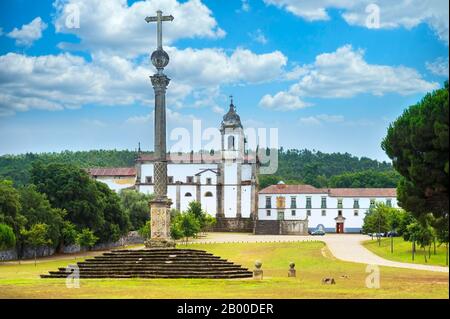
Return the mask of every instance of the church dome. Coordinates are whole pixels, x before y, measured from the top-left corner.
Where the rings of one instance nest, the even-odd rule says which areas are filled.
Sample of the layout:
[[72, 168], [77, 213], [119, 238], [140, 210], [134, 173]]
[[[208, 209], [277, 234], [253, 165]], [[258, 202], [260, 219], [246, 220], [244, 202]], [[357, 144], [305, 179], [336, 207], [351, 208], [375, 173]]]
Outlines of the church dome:
[[223, 116], [222, 127], [233, 127], [231, 128], [242, 127], [240, 116], [236, 113], [236, 109], [233, 103], [233, 100], [231, 99], [230, 107], [228, 112]]

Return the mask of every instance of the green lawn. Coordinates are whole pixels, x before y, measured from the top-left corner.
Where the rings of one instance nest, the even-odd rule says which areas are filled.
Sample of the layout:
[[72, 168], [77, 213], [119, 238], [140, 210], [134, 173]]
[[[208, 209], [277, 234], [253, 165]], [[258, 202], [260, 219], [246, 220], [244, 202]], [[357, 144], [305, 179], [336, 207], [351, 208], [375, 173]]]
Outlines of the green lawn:
[[412, 243], [405, 241], [400, 237], [396, 237], [394, 240], [394, 252], [391, 254], [391, 243], [390, 238], [381, 238], [381, 246], [379, 246], [377, 239], [365, 241], [363, 245], [374, 253], [386, 259], [403, 262], [421, 264], [433, 265], [446, 266], [446, 248], [444, 244], [440, 246], [436, 245], [436, 254], [434, 254], [434, 246], [431, 247], [431, 258], [429, 258], [429, 252], [427, 247], [425, 251], [427, 258], [427, 263], [425, 263], [424, 252], [416, 243], [416, 253], [413, 262], [412, 257]]
[[[81, 260], [68, 259], [48, 260], [39, 262], [36, 267], [31, 263], [19, 265], [0, 264], [0, 298], [448, 298], [448, 274], [395, 268], [381, 267], [381, 287], [377, 289], [366, 288], [366, 266], [362, 264], [343, 262], [333, 258], [322, 242], [304, 242], [302, 243], [254, 243], [224, 244], [189, 244], [190, 248], [204, 249], [252, 269], [255, 260], [259, 259], [263, 262], [264, 280], [256, 281], [252, 279], [226, 280], [194, 279], [81, 279], [79, 289], [66, 288], [64, 279], [40, 279], [38, 275]], [[287, 278], [288, 266], [292, 260], [296, 263], [297, 278]], [[337, 285], [322, 285], [321, 278], [333, 276]]]

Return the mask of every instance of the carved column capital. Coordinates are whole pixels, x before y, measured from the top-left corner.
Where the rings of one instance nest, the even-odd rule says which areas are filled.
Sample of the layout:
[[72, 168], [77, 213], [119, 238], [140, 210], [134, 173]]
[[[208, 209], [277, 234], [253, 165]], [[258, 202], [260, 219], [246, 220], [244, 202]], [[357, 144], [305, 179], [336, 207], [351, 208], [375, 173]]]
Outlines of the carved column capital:
[[156, 74], [152, 76], [150, 76], [152, 84], [156, 94], [160, 94], [160, 93], [164, 94], [166, 91], [167, 87], [169, 84], [170, 80], [166, 75], [162, 74]]

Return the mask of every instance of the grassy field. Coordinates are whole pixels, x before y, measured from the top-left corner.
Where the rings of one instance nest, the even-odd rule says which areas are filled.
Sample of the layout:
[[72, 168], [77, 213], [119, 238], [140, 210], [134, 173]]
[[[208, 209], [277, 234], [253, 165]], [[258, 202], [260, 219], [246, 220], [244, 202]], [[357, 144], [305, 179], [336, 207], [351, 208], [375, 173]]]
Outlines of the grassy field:
[[446, 248], [444, 244], [440, 246], [436, 245], [436, 254], [434, 254], [434, 246], [431, 247], [431, 258], [429, 258], [429, 252], [427, 247], [425, 251], [427, 259], [427, 263], [425, 263], [424, 252], [417, 244], [416, 247], [416, 253], [413, 262], [412, 257], [412, 243], [405, 241], [400, 237], [396, 237], [394, 240], [394, 252], [391, 254], [391, 243], [390, 238], [382, 238], [380, 247], [376, 239], [363, 242], [363, 245], [374, 253], [386, 259], [402, 262], [420, 264], [433, 265], [446, 266]]
[[[343, 262], [333, 258], [323, 243], [319, 242], [301, 243], [255, 243], [223, 244], [190, 244], [190, 248], [207, 250], [251, 269], [257, 259], [263, 262], [264, 280], [256, 281], [252, 279], [238, 280], [176, 279], [93, 279], [80, 281], [80, 288], [66, 288], [64, 279], [40, 279], [38, 275], [81, 260], [72, 259], [49, 259], [39, 262], [36, 267], [31, 263], [19, 265], [15, 264], [0, 264], [0, 298], [448, 298], [448, 274], [423, 271], [381, 267], [381, 287], [377, 289], [366, 288], [366, 266], [362, 264]], [[288, 265], [292, 260], [296, 263], [297, 278], [287, 278]], [[320, 282], [323, 277], [334, 277], [337, 285], [324, 285]]]

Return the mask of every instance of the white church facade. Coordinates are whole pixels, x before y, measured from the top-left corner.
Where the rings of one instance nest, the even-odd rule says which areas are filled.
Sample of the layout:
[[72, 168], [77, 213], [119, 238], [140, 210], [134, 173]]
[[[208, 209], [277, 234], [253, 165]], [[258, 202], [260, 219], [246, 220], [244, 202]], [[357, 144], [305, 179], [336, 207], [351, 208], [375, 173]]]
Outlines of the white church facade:
[[[257, 176], [258, 164], [255, 158], [246, 151], [246, 141], [242, 125], [232, 100], [229, 110], [224, 116], [220, 127], [221, 139], [221, 151], [216, 154], [204, 153], [168, 154], [167, 172], [168, 178], [168, 198], [173, 202], [171, 207], [184, 212], [191, 201], [199, 201], [205, 211], [217, 219], [216, 230], [253, 231], [253, 223], [257, 210]], [[116, 191], [126, 188], [133, 188], [143, 193], [150, 194], [154, 192], [154, 164], [155, 160], [153, 156], [139, 152], [136, 160], [134, 180], [127, 179], [124, 183], [125, 177], [117, 175], [117, 169], [90, 169], [90, 175], [107, 184]], [[122, 171], [132, 173], [124, 167]]]
[[[213, 153], [168, 154], [167, 172], [168, 178], [168, 197], [172, 203], [171, 207], [180, 211], [185, 211], [191, 201], [199, 201], [205, 211], [217, 219], [215, 231], [232, 231], [253, 232], [257, 234], [300, 234], [307, 235], [309, 231], [320, 228], [328, 232], [344, 233], [361, 231], [365, 214], [378, 201], [397, 208], [396, 190], [392, 188], [318, 188], [308, 185], [286, 185], [281, 183], [259, 190], [258, 183], [259, 161], [247, 152], [243, 127], [232, 101], [229, 110], [224, 116], [220, 127], [221, 139], [221, 151]], [[92, 177], [106, 184], [115, 191], [129, 188], [148, 194], [154, 193], [154, 167], [155, 159], [153, 155], [141, 153], [139, 149], [134, 168], [96, 168], [88, 170]]]

